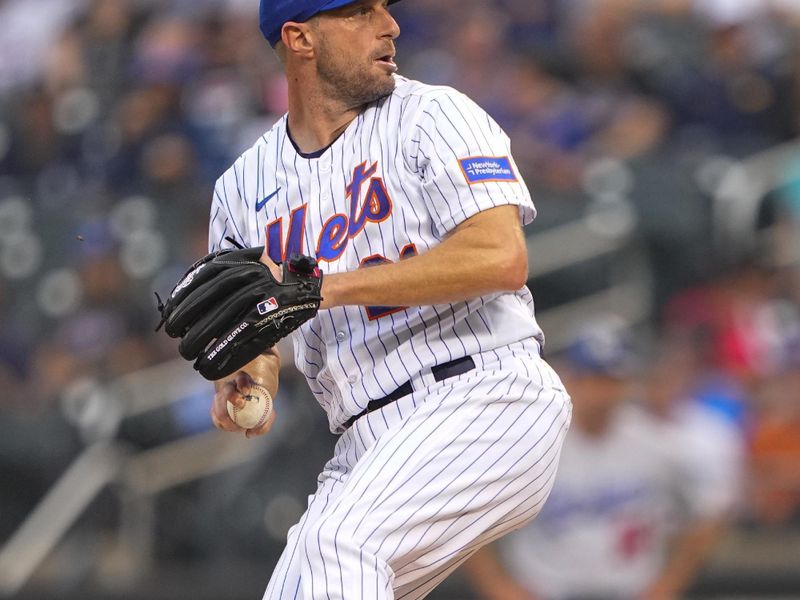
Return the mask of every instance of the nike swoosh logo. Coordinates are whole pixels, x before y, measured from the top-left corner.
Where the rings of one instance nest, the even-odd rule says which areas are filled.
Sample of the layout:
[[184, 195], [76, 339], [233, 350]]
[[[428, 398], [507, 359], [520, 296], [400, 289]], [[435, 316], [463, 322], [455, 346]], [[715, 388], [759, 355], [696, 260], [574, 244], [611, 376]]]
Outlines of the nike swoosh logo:
[[259, 212], [269, 200], [276, 196], [281, 189], [280, 187], [273, 192], [261, 200], [256, 202], [255, 207], [256, 212]]

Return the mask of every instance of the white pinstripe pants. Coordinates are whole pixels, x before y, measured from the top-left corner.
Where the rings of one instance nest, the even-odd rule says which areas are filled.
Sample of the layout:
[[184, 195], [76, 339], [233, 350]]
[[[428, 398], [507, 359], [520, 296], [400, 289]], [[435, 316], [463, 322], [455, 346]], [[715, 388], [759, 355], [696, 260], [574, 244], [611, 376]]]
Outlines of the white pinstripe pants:
[[551, 488], [563, 439], [571, 417], [571, 402], [556, 374], [539, 356], [536, 342], [524, 342], [473, 356], [477, 369], [437, 383], [429, 375], [424, 378], [430, 385], [383, 408], [359, 419], [338, 440], [334, 458], [326, 464], [305, 514], [289, 532], [287, 544], [270, 581], [263, 600], [373, 600], [422, 598], [481, 546], [525, 524], [539, 512]]

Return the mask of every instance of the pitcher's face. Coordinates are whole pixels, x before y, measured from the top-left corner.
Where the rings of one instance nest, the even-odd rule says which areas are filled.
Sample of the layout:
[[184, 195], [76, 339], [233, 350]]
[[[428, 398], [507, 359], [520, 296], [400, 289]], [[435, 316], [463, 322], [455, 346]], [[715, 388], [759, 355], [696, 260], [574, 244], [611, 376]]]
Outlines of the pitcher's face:
[[394, 74], [397, 70], [394, 60], [395, 52], [394, 40], [400, 35], [399, 27], [389, 11], [386, 0], [359, 0], [343, 7], [321, 13], [315, 18], [317, 74], [330, 93], [350, 107], [360, 106], [390, 94], [395, 88]]

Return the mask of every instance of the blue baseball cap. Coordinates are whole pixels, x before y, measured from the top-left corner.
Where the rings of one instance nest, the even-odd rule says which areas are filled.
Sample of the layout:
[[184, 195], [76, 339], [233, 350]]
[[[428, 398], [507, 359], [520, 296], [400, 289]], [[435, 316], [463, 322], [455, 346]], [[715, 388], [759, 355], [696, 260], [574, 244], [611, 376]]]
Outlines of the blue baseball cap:
[[[341, 7], [352, 3], [357, 0], [260, 0], [259, 18], [260, 28], [264, 36], [273, 48], [280, 41], [282, 28], [286, 22], [304, 22], [321, 12]], [[400, 0], [389, 0], [390, 5]]]
[[634, 351], [631, 333], [625, 324], [614, 316], [605, 315], [584, 323], [566, 349], [565, 358], [572, 368], [580, 372], [603, 375], [623, 379], [634, 374], [638, 365]]

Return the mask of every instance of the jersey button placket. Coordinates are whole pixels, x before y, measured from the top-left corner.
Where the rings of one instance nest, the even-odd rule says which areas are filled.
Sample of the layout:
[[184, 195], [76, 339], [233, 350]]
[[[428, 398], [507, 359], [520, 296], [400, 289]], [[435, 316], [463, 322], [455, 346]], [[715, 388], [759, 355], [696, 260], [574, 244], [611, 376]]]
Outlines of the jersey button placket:
[[347, 334], [343, 331], [339, 331], [336, 333], [336, 337], [337, 341], [341, 342], [343, 341], [347, 338]]
[[356, 384], [357, 382], [358, 384], [359, 377], [356, 375], [349, 375], [347, 379], [348, 382], [351, 386]]

